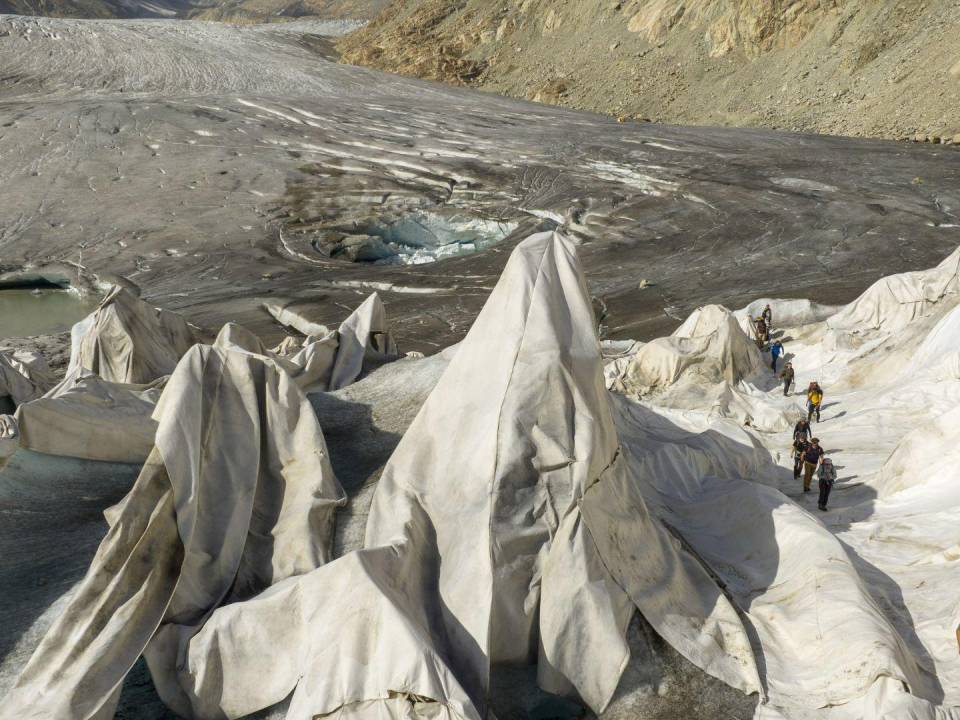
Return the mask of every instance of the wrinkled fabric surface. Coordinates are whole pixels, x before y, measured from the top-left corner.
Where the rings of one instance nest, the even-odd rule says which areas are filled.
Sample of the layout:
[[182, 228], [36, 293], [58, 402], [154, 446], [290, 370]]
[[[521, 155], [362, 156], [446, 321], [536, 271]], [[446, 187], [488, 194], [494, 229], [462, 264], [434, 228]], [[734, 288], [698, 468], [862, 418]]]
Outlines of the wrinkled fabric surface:
[[55, 382], [43, 356], [37, 352], [6, 348], [0, 348], [0, 398], [7, 397], [14, 407], [43, 395]]
[[307, 337], [301, 344], [289, 337], [277, 348], [267, 349], [257, 337], [239, 325], [229, 323], [222, 328], [214, 344], [219, 347], [244, 351], [272, 360], [305, 391], [333, 391], [349, 385], [363, 373], [399, 356], [396, 344], [390, 333], [383, 304], [378, 295], [374, 292], [340, 324], [338, 331], [326, 332], [320, 337]]
[[253, 595], [282, 580], [305, 573], [329, 561], [334, 508], [346, 500], [330, 466], [322, 433], [309, 403], [293, 382], [270, 364], [249, 355], [197, 345], [188, 352], [175, 370], [154, 413], [158, 423], [157, 442], [130, 494], [107, 514], [111, 527], [78, 590], [40, 644], [0, 711], [3, 718], [86, 718], [111, 716], [120, 683], [145, 648], [160, 692], [175, 709], [179, 700], [179, 686], [163, 682], [174, 673], [179, 658], [168, 638], [190, 633], [220, 604]]
[[[677, 407], [679, 395], [732, 386], [725, 373], [710, 373], [642, 400], [607, 392], [589, 296], [572, 242], [547, 232], [518, 245], [491, 297], [383, 469], [366, 522], [365, 548], [331, 558], [332, 509], [346, 500], [330, 470], [317, 420], [283, 363], [233, 326], [217, 347], [196, 346], [181, 360], [156, 408], [157, 442], [131, 494], [109, 513], [111, 529], [79, 590], [37, 650], [0, 712], [0, 718], [109, 718], [120, 680], [142, 651], [163, 701], [184, 718], [239, 718], [283, 702], [285, 718], [480, 718], [486, 716], [500, 667], [534, 666], [541, 688], [579, 699], [599, 714], [609, 704], [629, 658], [626, 628], [636, 610], [686, 659], [737, 689], [761, 696], [757, 719], [957, 720], [960, 682], [956, 666], [957, 585], [960, 575], [954, 415], [960, 399], [960, 379], [937, 371], [917, 373], [904, 392], [904, 373], [925, 363], [931, 347], [948, 349], [955, 301], [945, 295], [903, 322], [899, 301], [873, 307], [879, 321], [859, 332], [861, 342], [838, 346], [831, 320], [788, 329], [799, 382], [816, 378], [828, 388], [821, 432], [839, 473], [829, 514], [812, 511], [788, 468], [789, 429], [761, 431], [702, 403]], [[771, 415], [787, 412], [796, 400], [754, 383], [750, 401]], [[687, 328], [695, 338], [721, 331], [703, 312]], [[734, 316], [722, 311], [720, 327], [740, 333]], [[861, 378], [896, 378], [865, 390]], [[736, 365], [737, 352], [725, 352], [717, 361]], [[921, 416], [928, 422], [912, 434], [910, 423]]]
[[20, 406], [15, 416], [20, 432], [19, 447], [43, 453], [94, 460], [135, 463], [144, 462], [153, 447], [157, 424], [152, 414], [167, 378], [163, 377], [149, 384], [135, 385], [108, 382], [91, 372], [78, 368], [69, 372], [66, 378], [42, 397]]
[[151, 306], [121, 286], [113, 286], [93, 313], [72, 327], [70, 370], [81, 368], [94, 372], [106, 381], [130, 384], [149, 383], [172, 372], [180, 358], [197, 341], [193, 329], [180, 315]]
[[708, 408], [711, 414], [719, 418], [729, 418], [767, 432], [782, 431], [790, 427], [805, 413], [798, 403], [781, 409], [767, 402], [769, 388], [779, 385], [778, 377], [771, 371], [769, 350], [760, 351], [751, 335], [752, 331], [732, 312], [720, 306], [710, 305], [696, 309], [670, 336], [637, 345], [629, 355], [608, 360], [605, 367], [606, 384], [609, 389], [652, 402], [659, 406], [680, 409]]

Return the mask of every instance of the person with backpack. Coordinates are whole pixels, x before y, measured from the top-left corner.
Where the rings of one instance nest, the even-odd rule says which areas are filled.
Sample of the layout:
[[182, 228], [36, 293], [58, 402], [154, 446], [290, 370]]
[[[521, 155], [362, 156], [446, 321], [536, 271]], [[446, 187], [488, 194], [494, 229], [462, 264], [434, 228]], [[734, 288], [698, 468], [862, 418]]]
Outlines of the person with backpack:
[[803, 457], [810, 444], [808, 440], [802, 436], [795, 436], [792, 447], [792, 457], [794, 462], [793, 473], [794, 479], [799, 480], [803, 466]]
[[779, 340], [772, 344], [770, 349], [772, 361], [771, 366], [774, 373], [777, 373], [777, 361], [784, 352], [782, 344]]
[[795, 374], [792, 363], [788, 361], [779, 375], [780, 378], [783, 382], [783, 395], [788, 397], [790, 385], [794, 382]]
[[823, 398], [823, 392], [818, 383], [814, 381], [808, 386], [807, 397], [808, 421], [812, 419], [813, 415], [816, 414], [816, 420], [820, 423], [820, 410]]
[[762, 349], [767, 341], [768, 330], [765, 322], [761, 316], [754, 321], [756, 341], [758, 348]]
[[793, 435], [795, 441], [799, 436], [805, 440], [809, 440], [811, 436], [811, 429], [808, 420], [801, 418], [795, 425]]
[[767, 304], [761, 314], [761, 319], [763, 319], [767, 327], [768, 331], [772, 330], [772, 310], [770, 304]]
[[820, 466], [818, 475], [819, 481], [819, 494], [818, 507], [822, 512], [827, 510], [827, 504], [830, 492], [836, 479], [836, 470], [830, 458], [823, 457]]
[[814, 472], [818, 467], [824, 455], [824, 450], [820, 447], [818, 438], [815, 437], [811, 439], [810, 444], [803, 453], [803, 492], [805, 493], [810, 491]]

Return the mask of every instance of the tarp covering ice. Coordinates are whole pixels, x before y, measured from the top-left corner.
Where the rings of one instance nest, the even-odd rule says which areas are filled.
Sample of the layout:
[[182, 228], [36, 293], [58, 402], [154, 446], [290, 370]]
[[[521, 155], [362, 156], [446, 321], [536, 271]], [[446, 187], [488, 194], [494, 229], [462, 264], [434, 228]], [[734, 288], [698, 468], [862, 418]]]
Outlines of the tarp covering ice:
[[[499, 663], [539, 663], [541, 682], [551, 690], [576, 693], [599, 711], [610, 700], [627, 660], [626, 627], [635, 606], [687, 656], [739, 688], [760, 690], [749, 640], [733, 608], [707, 573], [646, 511], [620, 452], [603, 378], [589, 297], [570, 242], [547, 232], [520, 245], [485, 308], [383, 472], [368, 522], [366, 548], [315, 570], [324, 558], [308, 549], [325, 535], [326, 525], [292, 536], [310, 561], [269, 574], [263, 564], [287, 558], [295, 546], [243, 542], [243, 524], [253, 491], [262, 503], [279, 502], [279, 488], [254, 484], [257, 457], [236, 457], [258, 451], [261, 443], [243, 442], [244, 430], [269, 429], [271, 443], [291, 433], [288, 426], [247, 427], [259, 396], [272, 397], [272, 385], [259, 389], [270, 364], [249, 353], [197, 347], [182, 360], [160, 401], [158, 444], [131, 494], [112, 514], [114, 524], [77, 596], [34, 656], [6, 707], [27, 717], [81, 717], [109, 704], [112, 690], [144, 647], [161, 696], [178, 712], [197, 717], [239, 717], [292, 696], [287, 718], [307, 718], [363, 703], [388, 704], [398, 695], [431, 699], [453, 717], [478, 718], [487, 705], [491, 668]], [[287, 477], [282, 507], [303, 531], [316, 496]], [[317, 428], [289, 439], [284, 447], [311, 458], [323, 445]], [[88, 627], [86, 649], [64, 647], [77, 622]], [[132, 559], [146, 551], [166, 560], [148, 574]], [[104, 596], [103, 582], [118, 562], [122, 569]], [[268, 658], [261, 651], [268, 638], [283, 639]], [[239, 397], [231, 404], [213, 390], [219, 385]], [[218, 497], [220, 508], [200, 511], [205, 497]], [[297, 407], [291, 390], [278, 408]], [[244, 560], [262, 572], [245, 578]], [[334, 480], [324, 496], [339, 503]], [[29, 701], [43, 687], [48, 704]], [[337, 587], [352, 588], [345, 606]], [[315, 481], [324, 479], [327, 468], [313, 468]], [[233, 601], [219, 609], [231, 587]]]
[[113, 286], [96, 310], [72, 328], [70, 369], [81, 368], [91, 371], [110, 382], [137, 384], [149, 383], [172, 372], [180, 358], [196, 341], [193, 328], [179, 315], [149, 305], [122, 286]]
[[95, 460], [135, 463], [143, 462], [153, 447], [157, 424], [152, 415], [167, 377], [144, 385], [135, 385], [109, 382], [81, 367], [68, 372], [67, 377], [42, 397], [20, 406], [15, 414], [19, 435], [20, 447], [48, 454]]
[[321, 429], [306, 398], [289, 377], [269, 363], [250, 355], [197, 345], [186, 354], [171, 377], [156, 413], [159, 421], [156, 444], [130, 494], [109, 513], [111, 527], [76, 594], [41, 643], [0, 712], [0, 716], [14, 718], [71, 718], [110, 717], [119, 684], [140, 654], [147, 650], [160, 692], [177, 707], [177, 686], [168, 685], [177, 665], [175, 637], [192, 634], [217, 606], [249, 597], [285, 579], [303, 574], [329, 561], [334, 509], [346, 500], [329, 463]]
[[36, 352], [9, 348], [0, 348], [0, 400], [4, 399], [14, 407], [44, 394], [55, 382], [42, 355]]
[[[823, 322], [782, 329], [796, 369], [800, 397], [808, 380], [820, 380], [828, 389], [823, 421], [813, 428], [841, 474], [827, 512], [818, 512], [789, 472], [790, 431], [772, 434], [732, 424], [706, 407], [677, 409], [661, 405], [657, 396], [640, 403], [623, 399], [617, 416], [621, 440], [639, 460], [637, 470], [648, 504], [674, 527], [722, 581], [744, 617], [763, 665], [762, 676], [768, 699], [758, 710], [759, 718], [899, 718], [939, 720], [960, 717], [960, 667], [957, 663], [957, 599], [953, 588], [960, 586], [960, 496], [956, 484], [957, 446], [954, 429], [960, 394], [955, 368], [957, 294], [956, 253], [935, 269], [885, 278]], [[779, 388], [773, 388], [761, 402], [772, 409], [784, 405]]]
[[290, 336], [277, 348], [269, 349], [254, 335], [240, 326], [229, 323], [222, 328], [215, 342], [218, 347], [230, 348], [255, 354], [272, 360], [295, 380], [298, 386], [305, 391], [332, 391], [346, 386], [358, 378], [362, 373], [398, 357], [397, 346], [390, 332], [383, 304], [377, 293], [373, 293], [343, 321], [337, 330], [324, 332], [320, 337], [307, 336], [301, 343]]
[[929, 312], [933, 306], [945, 300], [954, 300], [960, 288], [960, 247], [934, 269], [897, 274], [882, 278], [874, 284], [855, 301], [827, 319], [827, 325], [831, 330], [855, 333], [879, 329], [893, 332]]
[[607, 362], [606, 381], [609, 388], [640, 398], [647, 398], [661, 406], [682, 409], [708, 408], [717, 417], [729, 417], [766, 431], [780, 431], [792, 426], [802, 413], [800, 406], [793, 402], [777, 405], [770, 403], [768, 391], [777, 381], [769, 366], [769, 356], [761, 352], [736, 315], [722, 306], [710, 305], [696, 309], [671, 335], [642, 344], [632, 354]]
[[[876, 301], [873, 288], [834, 316], [875, 318], [860, 334], [867, 342], [838, 346], [830, 320], [783, 328], [801, 386], [819, 378], [828, 392], [818, 433], [840, 474], [827, 512], [817, 512], [788, 469], [789, 429], [762, 429], [706, 404], [677, 407], [672, 392], [752, 384], [751, 402], [776, 414], [798, 400], [754, 379], [770, 372], [731, 314], [719, 308], [695, 314], [672, 343], [707, 348], [727, 331], [731, 340], [668, 373], [664, 389], [642, 396], [607, 392], [589, 295], [570, 240], [547, 232], [519, 244], [490, 298], [383, 470], [367, 520], [365, 548], [331, 558], [332, 509], [345, 500], [326, 459], [323, 434], [299, 387], [275, 357], [231, 327], [218, 347], [197, 346], [181, 360], [157, 408], [157, 442], [130, 496], [110, 512], [111, 528], [88, 574], [0, 709], [0, 719], [109, 717], [120, 681], [138, 654], [145, 653], [160, 696], [177, 714], [197, 718], [239, 718], [275, 705], [288, 720], [320, 716], [479, 719], [487, 713], [502, 667], [533, 666], [541, 688], [578, 699], [600, 714], [609, 703], [628, 661], [627, 624], [636, 611], [689, 660], [737, 689], [760, 695], [760, 720], [959, 720], [960, 676], [955, 633], [960, 613], [960, 491], [957, 484], [956, 408], [960, 405], [960, 378], [944, 372], [910, 373], [950, 352], [959, 297], [947, 292], [904, 318], [899, 300]], [[908, 281], [921, 288], [940, 281], [937, 269]]]
[[[4, 419], [3, 434], [15, 439], [14, 445], [41, 453], [101, 461], [143, 463], [153, 446], [157, 425], [153, 412], [168, 374], [143, 385], [109, 381], [79, 364], [69, 369], [66, 378], [41, 397], [32, 398], [28, 392], [39, 392], [49, 381], [40, 355], [17, 352], [9, 355], [17, 372], [20, 405], [14, 417]], [[396, 345], [390, 335], [382, 302], [374, 293], [343, 321], [339, 329], [319, 338], [288, 338], [276, 349], [267, 349], [258, 337], [238, 325], [229, 323], [222, 328], [214, 344], [221, 349], [246, 352], [276, 366], [305, 391], [332, 390], [348, 385], [363, 373], [397, 357]], [[144, 348], [130, 345], [133, 333], [99, 333], [95, 341], [101, 356], [116, 357], [129, 350], [132, 363], [145, 352]], [[90, 327], [113, 326], [105, 321], [87, 319], [88, 330], [76, 336], [75, 358], [90, 358], [82, 349], [90, 340]], [[111, 303], [143, 310], [129, 293], [121, 299], [115, 297]], [[163, 323], [177, 327], [179, 320], [167, 318]], [[147, 318], [153, 317], [154, 310], [147, 308]], [[0, 368], [5, 357], [0, 353]], [[24, 375], [30, 372], [33, 382]]]

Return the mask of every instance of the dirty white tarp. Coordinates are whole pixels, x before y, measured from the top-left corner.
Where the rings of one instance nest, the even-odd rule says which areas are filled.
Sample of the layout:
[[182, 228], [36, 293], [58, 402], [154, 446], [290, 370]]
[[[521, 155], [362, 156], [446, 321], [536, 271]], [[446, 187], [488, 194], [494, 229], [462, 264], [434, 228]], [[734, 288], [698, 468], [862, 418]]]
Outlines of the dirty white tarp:
[[196, 341], [193, 328], [177, 314], [151, 306], [121, 286], [113, 286], [96, 310], [72, 327], [70, 369], [83, 368], [91, 371], [110, 382], [137, 384], [149, 383], [172, 372], [179, 359]]
[[43, 356], [38, 352], [7, 348], [0, 348], [0, 398], [6, 397], [12, 405], [16, 406], [40, 396], [48, 390], [55, 382]]
[[176, 699], [164, 681], [178, 662], [170, 639], [190, 633], [218, 605], [255, 595], [267, 587], [320, 566], [329, 559], [334, 509], [346, 500], [330, 466], [322, 433], [309, 403], [290, 378], [269, 363], [250, 355], [197, 345], [184, 356], [169, 381], [156, 412], [158, 427], [156, 445], [130, 494], [108, 514], [111, 527], [79, 589], [45, 637], [0, 710], [3, 718], [110, 718], [120, 682], [153, 638], [148, 653], [160, 691], [176, 706]]
[[[1, 434], [9, 439], [17, 436], [16, 443], [1, 454], [7, 455], [17, 446], [43, 453], [93, 460], [138, 463], [145, 460], [153, 447], [157, 421], [151, 416], [168, 375], [145, 384], [133, 384], [108, 381], [86, 368], [75, 366], [69, 370], [65, 379], [41, 397], [21, 404], [14, 418], [5, 417]], [[286, 372], [303, 391], [336, 389], [352, 382], [362, 373], [397, 357], [396, 346], [389, 332], [382, 303], [377, 295], [373, 293], [335, 331], [320, 339], [308, 338], [303, 342], [289, 337], [280, 348], [268, 350], [258, 338], [241, 326], [229, 323], [223, 327], [215, 343], [216, 347], [250, 353]], [[133, 338], [130, 334], [101, 333], [96, 337], [100, 355], [114, 358], [129, 350], [129, 357], [143, 357], [150, 351], [130, 344]], [[40, 366], [43, 357], [18, 353], [14, 357], [30, 360], [32, 365], [17, 364], [21, 373]], [[122, 300], [114, 299], [113, 304], [129, 303], [131, 296]], [[85, 357], [79, 346], [74, 353], [77, 357]], [[77, 341], [82, 344], [87, 336], [82, 334]], [[178, 321], [167, 319], [165, 323], [176, 325]], [[38, 369], [33, 371], [36, 376], [45, 377]], [[0, 352], [0, 369], [4, 357]]]
[[153, 446], [157, 424], [151, 416], [167, 378], [163, 377], [149, 384], [137, 385], [109, 382], [87, 370], [75, 368], [61, 382], [42, 397], [20, 406], [15, 415], [19, 436], [19, 446], [36, 452], [94, 460], [134, 463], [144, 462]]
[[874, 330], [894, 331], [925, 315], [939, 302], [955, 302], [960, 288], [960, 247], [933, 269], [897, 274], [882, 278], [875, 283], [856, 300], [826, 320], [827, 326], [834, 331], [860, 334]]
[[[682, 409], [708, 409], [712, 415], [733, 419], [767, 432], [781, 431], [790, 427], [805, 413], [799, 403], [777, 408], [768, 402], [769, 390], [780, 383], [771, 368], [769, 352], [761, 352], [736, 315], [722, 306], [708, 305], [697, 309], [669, 336], [640, 345], [626, 358], [616, 358], [606, 363], [605, 375], [608, 388], [634, 397], [647, 399], [662, 407]], [[784, 367], [782, 357], [778, 369]]]
[[[382, 704], [399, 693], [432, 699], [449, 714], [479, 718], [487, 702], [491, 665], [539, 662], [541, 683], [553, 691], [576, 691], [598, 710], [609, 701], [627, 659], [625, 629], [636, 603], [662, 632], [708, 668], [743, 689], [759, 688], [748, 639], [735, 613], [708, 575], [644, 510], [641, 498], [630, 490], [629, 470], [619, 459], [587, 291], [569, 242], [549, 233], [530, 238], [516, 250], [493, 294], [384, 470], [368, 519], [366, 547], [305, 576], [277, 586], [257, 599], [217, 610], [188, 644], [179, 679], [197, 717], [238, 716], [270, 705], [293, 693], [287, 718], [308, 718], [361, 703]], [[579, 511], [584, 504], [603, 531], [603, 556]], [[288, 639], [271, 658], [262, 657], [263, 641], [272, 635]], [[327, 590], [348, 584], [351, 588], [349, 613]], [[608, 493], [629, 499], [608, 512]], [[259, 681], [268, 666], [283, 668], [267, 683]], [[425, 718], [438, 710], [426, 705], [409, 712]], [[363, 611], [363, 622], [355, 622], [352, 607]], [[617, 543], [629, 541], [629, 558]]]
[[[739, 688], [756, 692], [760, 686], [747, 635], [735, 611], [703, 568], [646, 511], [617, 443], [586, 286], [569, 241], [546, 232], [519, 245], [489, 301], [386, 467], [368, 520], [367, 548], [311, 572], [262, 574], [233, 586], [233, 601], [218, 610], [237, 564], [220, 558], [246, 551], [229, 524], [236, 516], [198, 507], [208, 491], [230, 509], [244, 491], [257, 457], [247, 457], [260, 443], [237, 443], [251, 414], [205, 393], [217, 384], [202, 370], [210, 364], [268, 363], [245, 353], [198, 347], [182, 360], [160, 402], [158, 444], [135, 488], [119, 510], [86, 584], [40, 648], [7, 706], [29, 717], [84, 717], [77, 708], [98, 708], [145, 643], [151, 625], [136, 618], [166, 619], [145, 652], [161, 696], [179, 713], [199, 717], [239, 717], [292, 696], [287, 716], [298, 720], [369, 702], [385, 713], [398, 695], [407, 697], [404, 715], [418, 712], [480, 718], [487, 701], [491, 665], [539, 662], [541, 683], [555, 691], [576, 691], [598, 711], [609, 701], [628, 658], [624, 632], [635, 606], [688, 657]], [[137, 564], [118, 556], [147, 552], [156, 544], [170, 571], [136, 575]], [[209, 580], [187, 572], [195, 541], [206, 547], [219, 566]], [[115, 582], [130, 598], [104, 598], [99, 579], [117, 562], [135, 569]], [[87, 651], [64, 649], [65, 635], [75, 622], [94, 625]], [[311, 507], [312, 495], [296, 497], [289, 477], [282, 505], [297, 519]], [[118, 528], [155, 517], [123, 543]], [[179, 578], [190, 594], [180, 601], [164, 574]], [[309, 436], [288, 441], [300, 456], [310, 456]], [[28, 701], [41, 688], [52, 698], [47, 706]], [[232, 391], [255, 378], [241, 374], [225, 386]], [[259, 545], [256, 560], [266, 562], [268, 545]], [[70, 668], [57, 684], [53, 681], [68, 658]], [[182, 544], [188, 555], [181, 568], [176, 548]], [[191, 463], [205, 456], [200, 476]], [[176, 492], [186, 484], [200, 496]], [[228, 548], [217, 554], [210, 537]], [[180, 540], [170, 536], [173, 516]]]
[[[648, 402], [620, 401], [617, 421], [625, 451], [637, 458], [636, 471], [647, 502], [676, 529], [721, 580], [745, 619], [762, 665], [761, 675], [769, 700], [758, 708], [757, 718], [794, 718], [940, 720], [960, 718], [960, 665], [957, 660], [955, 588], [960, 587], [960, 491], [955, 477], [960, 458], [955, 430], [960, 386], [956, 372], [958, 336], [955, 253], [936, 269], [885, 278], [825, 321], [784, 330], [796, 370], [800, 398], [808, 380], [819, 379], [827, 388], [822, 422], [813, 427], [840, 474], [826, 513], [816, 510], [816, 492], [804, 494], [789, 469], [790, 433], [759, 433], [721, 418], [704, 407], [663, 407], [656, 396]], [[772, 410], [786, 408], [797, 401], [773, 387], [761, 401]]]
[[322, 337], [308, 337], [301, 342], [289, 337], [277, 348], [267, 349], [257, 337], [239, 325], [229, 323], [222, 328], [215, 342], [216, 346], [249, 352], [270, 359], [291, 376], [303, 391], [332, 391], [346, 386], [358, 378], [362, 373], [398, 357], [398, 351], [389, 329], [383, 304], [377, 293], [373, 293], [341, 323], [337, 331], [326, 332]]
[[[200, 718], [238, 718], [289, 698], [285, 717], [296, 720], [337, 712], [343, 717], [483, 717], [497, 664], [535, 662], [543, 688], [576, 694], [600, 712], [615, 688], [628, 655], [623, 633], [634, 607], [686, 658], [737, 688], [763, 696], [757, 719], [958, 720], [960, 681], [955, 635], [960, 577], [960, 491], [954, 470], [960, 462], [951, 413], [960, 405], [960, 379], [939, 373], [903, 379], [922, 348], [945, 348], [956, 300], [939, 301], [885, 331], [885, 309], [857, 347], [837, 348], [829, 322], [788, 329], [801, 389], [808, 378], [830, 378], [822, 423], [815, 426], [840, 473], [828, 513], [819, 513], [786, 469], [789, 432], [764, 433], [703, 407], [671, 408], [605, 392], [589, 297], [570, 242], [544, 233], [518, 245], [497, 287], [385, 469], [370, 509], [365, 548], [329, 562], [319, 549], [301, 563], [286, 562], [298, 547], [329, 535], [306, 529], [300, 510], [317, 502], [282, 458], [314, 457], [303, 449], [323, 442], [296, 389], [274, 361], [246, 352], [197, 347], [182, 360], [160, 403], [158, 444], [128, 499], [111, 513], [112, 528], [80, 591], [39, 649], [0, 714], [1, 718], [88, 718], [99, 707], [107, 717], [116, 682], [144, 646], [159, 693], [178, 714]], [[775, 386], [754, 397], [777, 413], [797, 402]], [[290, 534], [247, 530], [243, 518], [269, 524], [277, 516], [293, 519]], [[878, 367], [896, 381], [863, 385]], [[217, 362], [229, 393], [213, 396]], [[258, 442], [225, 445], [225, 439], [254, 435]], [[343, 497], [329, 484], [324, 509]], [[261, 504], [281, 497], [281, 507], [263, 513]], [[921, 419], [932, 424], [923, 434], [909, 434]], [[895, 340], [903, 333], [919, 341], [902, 348]], [[308, 478], [329, 477], [326, 466], [313, 468]], [[271, 484], [284, 476], [286, 492]]]

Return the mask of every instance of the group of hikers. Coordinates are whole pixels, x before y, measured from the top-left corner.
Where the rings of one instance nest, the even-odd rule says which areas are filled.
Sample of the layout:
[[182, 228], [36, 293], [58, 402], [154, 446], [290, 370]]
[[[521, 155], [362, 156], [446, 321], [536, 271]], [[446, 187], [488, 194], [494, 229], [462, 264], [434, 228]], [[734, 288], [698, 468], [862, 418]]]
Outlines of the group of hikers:
[[[820, 412], [824, 394], [822, 389], [817, 381], [812, 381], [807, 388], [806, 397], [807, 418], [799, 420], [794, 428], [792, 452], [794, 463], [794, 478], [799, 479], [803, 474], [803, 492], [810, 492], [814, 474], [817, 474], [819, 482], [819, 493], [818, 508], [822, 511], [826, 511], [830, 492], [836, 479], [836, 471], [830, 458], [825, 457], [825, 453], [819, 442], [819, 438], [813, 437], [810, 424], [814, 417], [820, 422]], [[772, 325], [772, 309], [768, 303], [759, 317], [751, 319], [758, 348], [763, 349], [769, 346], [772, 372], [777, 373], [777, 362], [784, 353], [783, 345], [778, 339], [770, 344]], [[783, 383], [783, 394], [788, 397], [790, 388], [796, 378], [792, 363], [787, 361], [778, 376]]]
[[803, 474], [803, 493], [811, 492], [812, 481], [815, 471], [818, 477], [819, 492], [818, 507], [821, 511], [826, 511], [829, 496], [836, 478], [836, 470], [831, 459], [825, 456], [825, 451], [820, 445], [819, 437], [811, 437], [812, 433], [809, 421], [802, 418], [794, 427], [792, 451], [794, 463], [793, 473], [796, 480]]

